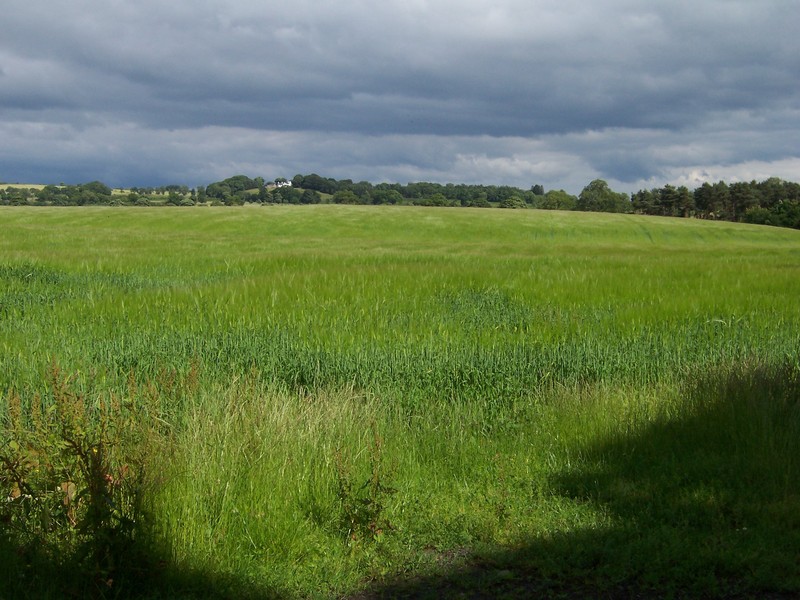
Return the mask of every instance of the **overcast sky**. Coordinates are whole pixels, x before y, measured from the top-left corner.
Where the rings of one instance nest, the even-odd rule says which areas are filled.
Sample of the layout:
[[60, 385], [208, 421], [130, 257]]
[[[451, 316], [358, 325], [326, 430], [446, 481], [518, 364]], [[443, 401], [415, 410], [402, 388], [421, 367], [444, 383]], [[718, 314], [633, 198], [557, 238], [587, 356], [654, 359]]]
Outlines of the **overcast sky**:
[[293, 0], [292, 4], [270, 0], [28, 0], [5, 7], [0, 42], [0, 182], [76, 183], [99, 179], [112, 186], [179, 184], [201, 185], [240, 173], [271, 179], [315, 172], [329, 178], [395, 182], [428, 181], [544, 186], [578, 193], [591, 179], [604, 178], [619, 192], [676, 183], [695, 187], [703, 181], [764, 179], [772, 175], [800, 182], [800, 0]]

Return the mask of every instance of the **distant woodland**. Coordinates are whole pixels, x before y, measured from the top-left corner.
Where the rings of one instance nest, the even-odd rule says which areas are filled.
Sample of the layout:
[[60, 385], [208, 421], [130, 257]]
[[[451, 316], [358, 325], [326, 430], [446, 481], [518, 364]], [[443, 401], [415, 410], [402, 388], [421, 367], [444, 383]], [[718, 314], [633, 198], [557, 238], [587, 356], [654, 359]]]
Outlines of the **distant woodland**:
[[0, 205], [72, 206], [77, 205], [172, 205], [176, 206], [266, 204], [312, 204], [327, 203], [376, 205], [380, 204], [461, 207], [594, 211], [722, 220], [796, 228], [800, 230], [800, 184], [773, 177], [763, 181], [705, 183], [694, 190], [670, 185], [636, 192], [630, 195], [613, 191], [603, 179], [592, 180], [576, 197], [562, 190], [546, 190], [539, 184], [527, 189], [507, 186], [419, 182], [405, 184], [357, 182], [322, 177], [316, 174], [298, 175], [289, 180], [282, 178], [268, 181], [263, 178], [238, 175], [204, 186], [189, 189], [185, 184], [115, 190], [98, 181], [77, 185], [51, 185], [30, 187], [0, 184]]

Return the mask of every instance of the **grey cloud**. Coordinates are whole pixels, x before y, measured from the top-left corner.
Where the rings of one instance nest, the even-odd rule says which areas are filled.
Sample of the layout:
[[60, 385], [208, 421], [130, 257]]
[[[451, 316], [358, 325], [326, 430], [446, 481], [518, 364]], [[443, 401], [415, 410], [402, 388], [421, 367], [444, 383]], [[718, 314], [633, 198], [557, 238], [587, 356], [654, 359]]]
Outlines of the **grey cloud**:
[[[247, 164], [326, 174], [368, 178], [391, 173], [459, 180], [503, 176], [524, 182], [527, 168], [559, 172], [551, 167], [554, 156], [570, 166], [566, 178], [601, 176], [624, 183], [674, 176], [675, 169], [758, 160], [768, 163], [800, 154], [800, 147], [785, 132], [798, 130], [800, 98], [800, 42], [795, 34], [800, 18], [781, 1], [679, 0], [671, 2], [548, 0], [389, 0], [385, 2], [298, 0], [290, 7], [273, 1], [223, 0], [124, 3], [87, 0], [55, 5], [33, 0], [4, 15], [4, 35], [0, 41], [0, 125], [10, 132], [16, 122], [67, 127], [80, 151], [62, 141], [45, 148], [46, 141], [9, 137], [17, 147], [3, 155], [3, 169], [48, 172], [90, 172], [93, 165], [126, 182], [137, 176], [154, 179], [221, 170]], [[229, 156], [219, 162], [198, 147], [178, 145], [173, 153], [150, 162], [148, 140], [166, 141], [178, 131]], [[240, 160], [244, 147], [217, 143], [215, 136], [235, 132], [254, 143], [251, 162]], [[305, 140], [289, 159], [261, 139]], [[345, 151], [314, 142], [327, 136], [344, 142]], [[683, 144], [695, 148], [691, 153], [663, 152]]]

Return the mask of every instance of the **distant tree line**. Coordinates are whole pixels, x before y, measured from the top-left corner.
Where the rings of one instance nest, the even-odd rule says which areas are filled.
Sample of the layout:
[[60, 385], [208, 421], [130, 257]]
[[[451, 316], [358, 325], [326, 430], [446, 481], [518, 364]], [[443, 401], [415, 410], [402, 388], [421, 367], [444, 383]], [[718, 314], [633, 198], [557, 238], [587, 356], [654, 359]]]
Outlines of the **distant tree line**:
[[74, 185], [50, 185], [34, 188], [27, 188], [23, 186], [7, 186], [4, 190], [0, 184], [0, 205], [80, 206], [91, 205], [140, 205], [163, 204], [188, 205], [193, 204], [196, 197], [195, 190], [190, 190], [186, 185], [168, 185], [159, 187], [133, 188], [115, 191], [100, 181], [94, 181], [89, 183]]
[[318, 204], [323, 200], [318, 192], [308, 189], [301, 189], [292, 185], [287, 179], [280, 177], [268, 182], [260, 177], [252, 178], [242, 175], [237, 175], [221, 181], [210, 184], [204, 188], [198, 188], [198, 195], [201, 201], [229, 205], [240, 205], [246, 203], [309, 204]]
[[503, 204], [525, 206], [531, 205], [537, 192], [543, 195], [544, 191], [541, 186], [525, 190], [510, 186], [455, 184], [444, 184], [425, 182], [417, 182], [404, 185], [397, 183], [385, 183], [373, 184], [366, 181], [354, 182], [349, 179], [339, 180], [322, 177], [316, 174], [304, 175], [297, 174], [292, 180], [292, 187], [313, 190], [331, 197], [331, 202], [346, 204], [409, 204], [431, 206], [491, 207]]
[[739, 182], [728, 184], [722, 181], [712, 184], [706, 182], [691, 192], [685, 186], [675, 187], [670, 185], [634, 193], [631, 199], [632, 210], [639, 214], [686, 217], [695, 217], [788, 227], [800, 229], [800, 184], [786, 181], [774, 177], [763, 181]]
[[747, 182], [704, 184], [692, 191], [684, 186], [677, 187], [670, 185], [649, 190], [642, 190], [630, 195], [613, 191], [603, 179], [597, 179], [589, 183], [576, 197], [561, 190], [544, 191], [543, 186], [537, 184], [526, 190], [514, 187], [460, 184], [444, 184], [421, 182], [403, 185], [396, 183], [381, 183], [376, 185], [363, 181], [356, 183], [349, 179], [339, 180], [312, 175], [295, 175], [292, 181], [293, 187], [314, 190], [331, 196], [331, 202], [355, 204], [412, 204], [434, 206], [449, 206], [523, 208], [645, 214], [650, 215], [715, 219], [800, 228], [800, 184], [773, 178], [760, 182]]
[[0, 190], [0, 203], [8, 205], [28, 204], [32, 201], [48, 205], [81, 205], [108, 204], [111, 200], [113, 190], [98, 180], [84, 184], [65, 186], [48, 185], [36, 190], [16, 187], [8, 187], [4, 190]]
[[16, 186], [0, 187], [0, 205], [82, 205], [105, 204], [138, 205], [242, 205], [248, 203], [273, 204], [312, 204], [325, 203], [377, 205], [381, 204], [453, 207], [508, 208], [525, 208], [623, 213], [725, 220], [796, 228], [800, 229], [800, 184], [771, 178], [761, 182], [705, 183], [693, 190], [670, 185], [636, 192], [630, 195], [613, 191], [603, 179], [592, 180], [576, 197], [562, 190], [546, 190], [538, 183], [526, 189], [511, 186], [418, 182], [407, 184], [328, 179], [313, 173], [309, 175], [295, 175], [291, 181], [281, 177], [268, 181], [263, 178], [239, 175], [192, 189], [184, 185], [171, 185], [115, 191], [98, 181], [77, 185], [48, 185], [36, 190]]

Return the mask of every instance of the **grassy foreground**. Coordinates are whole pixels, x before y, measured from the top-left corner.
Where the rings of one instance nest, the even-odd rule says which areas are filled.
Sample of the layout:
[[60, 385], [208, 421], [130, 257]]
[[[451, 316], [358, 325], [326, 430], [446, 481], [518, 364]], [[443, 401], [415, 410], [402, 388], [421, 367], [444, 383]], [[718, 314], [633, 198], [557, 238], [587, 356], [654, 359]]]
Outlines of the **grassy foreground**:
[[0, 594], [184, 597], [338, 597], [348, 595], [626, 595], [713, 597], [800, 594], [800, 232], [725, 223], [555, 212], [313, 206], [225, 208], [13, 208], [0, 211], [0, 405], [2, 416]]

